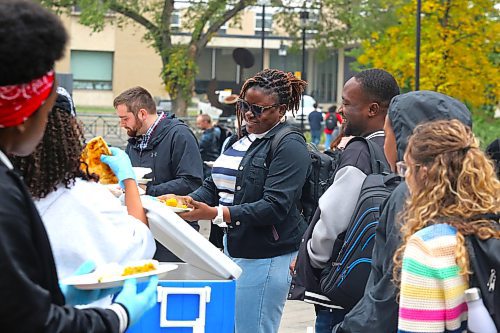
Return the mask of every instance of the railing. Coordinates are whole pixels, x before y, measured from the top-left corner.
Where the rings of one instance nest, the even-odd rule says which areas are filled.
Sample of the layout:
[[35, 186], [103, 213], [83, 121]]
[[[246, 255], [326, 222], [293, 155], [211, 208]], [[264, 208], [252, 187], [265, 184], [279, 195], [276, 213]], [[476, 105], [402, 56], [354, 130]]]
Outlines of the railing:
[[[124, 148], [127, 144], [128, 136], [126, 130], [120, 127], [119, 118], [113, 114], [88, 114], [80, 113], [77, 118], [82, 122], [86, 139], [88, 140], [97, 136], [102, 136], [109, 145]], [[201, 134], [201, 131], [196, 128], [196, 117], [187, 117], [183, 118], [178, 118], [188, 125], [198, 138]], [[234, 118], [220, 118], [218, 122], [229, 128], [234, 132]]]

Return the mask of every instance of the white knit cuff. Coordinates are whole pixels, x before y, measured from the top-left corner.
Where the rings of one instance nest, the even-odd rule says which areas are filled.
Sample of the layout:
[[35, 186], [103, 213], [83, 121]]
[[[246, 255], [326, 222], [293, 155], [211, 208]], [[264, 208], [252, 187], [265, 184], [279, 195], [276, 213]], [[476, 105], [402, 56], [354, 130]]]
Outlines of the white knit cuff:
[[127, 329], [129, 321], [127, 310], [120, 304], [116, 303], [114, 303], [107, 307], [107, 308], [113, 311], [117, 316], [119, 320], [119, 332], [122, 333]]

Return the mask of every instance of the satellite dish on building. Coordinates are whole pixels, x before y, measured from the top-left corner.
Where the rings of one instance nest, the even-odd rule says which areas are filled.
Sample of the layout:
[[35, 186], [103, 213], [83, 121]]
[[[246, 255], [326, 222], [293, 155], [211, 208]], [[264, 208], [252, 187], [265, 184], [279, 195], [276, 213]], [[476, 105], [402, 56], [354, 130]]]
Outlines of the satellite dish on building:
[[233, 58], [235, 62], [239, 65], [239, 70], [237, 80], [236, 84], [237, 82], [238, 86], [243, 77], [243, 69], [246, 68], [250, 68], [254, 65], [255, 61], [253, 54], [247, 49], [245, 48], [237, 48], [233, 50]]
[[244, 48], [237, 48], [233, 50], [233, 58], [235, 62], [239, 65], [244, 68], [251, 68], [254, 64], [255, 60], [253, 55], [248, 49]]

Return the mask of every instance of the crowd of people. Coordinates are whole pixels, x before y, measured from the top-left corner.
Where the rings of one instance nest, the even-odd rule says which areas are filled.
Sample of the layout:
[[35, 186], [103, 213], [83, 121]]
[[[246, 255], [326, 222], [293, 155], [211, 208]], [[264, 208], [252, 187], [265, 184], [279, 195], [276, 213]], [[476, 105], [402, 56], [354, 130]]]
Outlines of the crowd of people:
[[[139, 194], [139, 187], [148, 195], [162, 199], [175, 198], [192, 209], [179, 215], [196, 230], [199, 220], [211, 220], [218, 247], [244, 271], [236, 282], [235, 333], [278, 333], [286, 298], [314, 303], [316, 313], [315, 332], [463, 332], [474, 318], [467, 309], [465, 291], [476, 286], [478, 261], [470, 252], [469, 243], [488, 244], [487, 249], [500, 249], [500, 182], [498, 178], [498, 139], [483, 153], [472, 131], [472, 117], [466, 105], [451, 97], [431, 90], [402, 93], [393, 75], [381, 69], [367, 69], [356, 74], [343, 85], [342, 104], [323, 115], [316, 106], [309, 118], [313, 143], [319, 145], [324, 122], [325, 150], [340, 150], [332, 184], [320, 198], [315, 215], [309, 222], [302, 213], [303, 190], [312, 173], [310, 153], [304, 136], [296, 131], [287, 132], [286, 111], [298, 111], [307, 82], [278, 69], [266, 69], [246, 80], [236, 101], [237, 132], [227, 138], [208, 115], [198, 115], [197, 127], [204, 131], [199, 142], [188, 126], [169, 113], [157, 113], [152, 95], [142, 87], [132, 87], [116, 97], [113, 104], [121, 125], [130, 137], [125, 151], [114, 148], [100, 159], [113, 170], [125, 195], [123, 203], [99, 182], [98, 176], [88, 171], [80, 157], [86, 141], [71, 95], [57, 85], [53, 66], [62, 55], [68, 37], [59, 18], [31, 0], [5, 0], [0, 3], [0, 37], [4, 46], [0, 54], [0, 266], [0, 326], [8, 332], [123, 332], [156, 304], [158, 279], [152, 276], [140, 292], [134, 279], [126, 280], [123, 288], [80, 290], [59, 282], [63, 278], [90, 272], [102, 264], [154, 258], [163, 261], [180, 261], [173, 253], [154, 240]], [[320, 278], [330, 266], [340, 265], [336, 256], [352, 237], [347, 235], [363, 186], [374, 170], [372, 149], [384, 156], [376, 161], [400, 182], [377, 210], [376, 230], [366, 243], [373, 242], [372, 255], [364, 261], [369, 267], [357, 289], [362, 295], [350, 308], [325, 295]], [[133, 166], [151, 168], [147, 183], [137, 185]], [[493, 325], [499, 328], [498, 312], [485, 297]], [[496, 273], [500, 262], [493, 260], [492, 273]], [[495, 292], [496, 281], [493, 277], [488, 287]]]

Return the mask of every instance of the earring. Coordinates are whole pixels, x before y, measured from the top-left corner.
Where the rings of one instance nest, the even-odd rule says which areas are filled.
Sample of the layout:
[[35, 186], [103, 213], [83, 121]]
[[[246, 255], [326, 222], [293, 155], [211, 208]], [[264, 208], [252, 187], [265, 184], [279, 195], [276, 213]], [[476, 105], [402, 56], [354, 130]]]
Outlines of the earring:
[[287, 116], [285, 115], [283, 115], [280, 120], [280, 123], [282, 123], [286, 122], [287, 118]]

